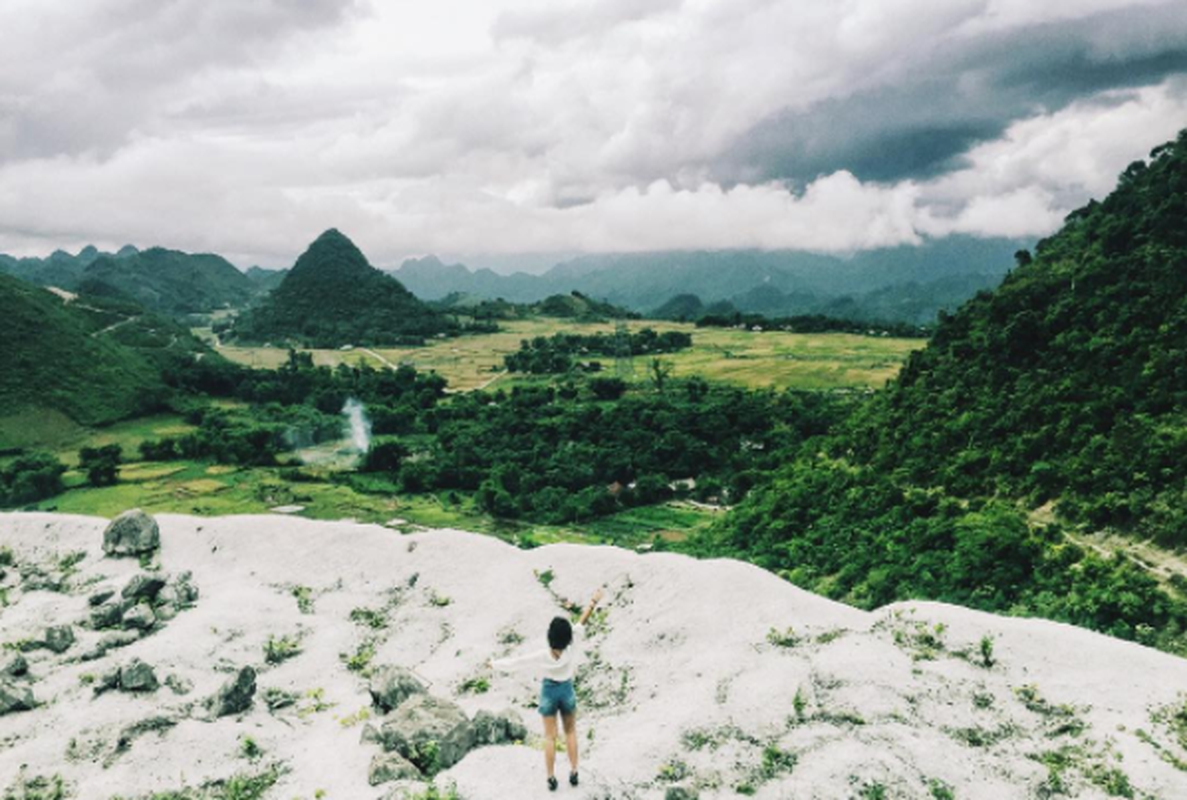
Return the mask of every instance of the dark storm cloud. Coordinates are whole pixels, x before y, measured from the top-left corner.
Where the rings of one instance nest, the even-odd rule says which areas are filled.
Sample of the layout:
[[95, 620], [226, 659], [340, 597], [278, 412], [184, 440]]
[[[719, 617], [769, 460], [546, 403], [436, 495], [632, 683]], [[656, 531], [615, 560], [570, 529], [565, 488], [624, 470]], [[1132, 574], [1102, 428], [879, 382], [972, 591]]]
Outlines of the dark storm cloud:
[[1105, 91], [1150, 85], [1187, 71], [1187, 2], [1155, 9], [1115, 11], [1070, 22], [1062, 21], [999, 32], [973, 40], [948, 41], [924, 53], [910, 69], [897, 75], [893, 85], [877, 84], [844, 97], [826, 99], [807, 106], [775, 112], [742, 136], [712, 171], [726, 181], [787, 180], [802, 182], [844, 168], [863, 180], [886, 181], [932, 178], [960, 166], [960, 157], [976, 144], [998, 138], [1013, 121], [1038, 113], [1054, 112], [1077, 100]]

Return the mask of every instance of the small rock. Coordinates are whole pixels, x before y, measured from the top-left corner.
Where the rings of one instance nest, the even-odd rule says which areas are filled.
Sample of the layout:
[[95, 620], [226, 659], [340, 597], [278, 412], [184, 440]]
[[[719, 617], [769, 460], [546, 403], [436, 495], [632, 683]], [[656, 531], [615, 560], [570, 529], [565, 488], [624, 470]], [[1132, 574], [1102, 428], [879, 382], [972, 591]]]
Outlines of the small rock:
[[360, 743], [365, 744], [382, 744], [383, 739], [381, 734], [377, 728], [368, 722], [363, 726], [360, 737]]
[[29, 670], [28, 663], [24, 656], [20, 653], [13, 653], [9, 658], [0, 665], [0, 675], [11, 677], [21, 677], [27, 675]]
[[138, 659], [134, 659], [121, 668], [119, 674], [119, 688], [124, 691], [133, 692], [153, 692], [160, 686], [152, 666]]
[[150, 630], [156, 621], [156, 616], [151, 607], [144, 604], [139, 604], [128, 610], [122, 617], [122, 623], [125, 628], [141, 630]]
[[161, 605], [155, 609], [155, 613], [157, 621], [162, 623], [170, 621], [176, 617], [178, 613], [177, 609], [172, 605]]
[[252, 667], [248, 666], [243, 668], [229, 681], [221, 687], [218, 691], [208, 702], [210, 710], [216, 717], [220, 717], [243, 712], [251, 706], [256, 689], [256, 672]]
[[527, 729], [520, 716], [516, 711], [508, 709], [497, 715], [485, 710], [479, 711], [471, 722], [471, 726], [475, 746], [488, 745], [494, 745], [522, 741], [527, 738]]
[[392, 781], [410, 779], [420, 779], [422, 775], [415, 765], [397, 753], [379, 753], [374, 756], [370, 764], [368, 775], [369, 785], [375, 786]]
[[31, 690], [26, 687], [18, 686], [5, 682], [0, 682], [0, 715], [33, 709], [36, 703]]
[[55, 626], [47, 628], [45, 635], [44, 646], [56, 654], [62, 654], [71, 647], [75, 641], [75, 635], [72, 627], [68, 625], [64, 626]]
[[396, 666], [383, 666], [374, 671], [369, 683], [369, 689], [374, 707], [382, 714], [392, 711], [413, 695], [426, 693], [426, 688], [409, 670]]
[[151, 602], [157, 598], [158, 594], [166, 585], [166, 580], [159, 576], [142, 573], [132, 577], [121, 593], [123, 598], [136, 601], [147, 600]]
[[160, 547], [159, 527], [154, 519], [139, 509], [132, 509], [118, 516], [109, 524], [104, 532], [103, 551], [110, 556], [136, 556], [153, 553]]
[[193, 689], [193, 685], [191, 681], [175, 674], [171, 674], [165, 678], [164, 684], [176, 695], [186, 695]]
[[126, 630], [122, 631], [114, 631], [103, 636], [95, 646], [80, 657], [84, 661], [96, 660], [106, 655], [108, 651], [129, 645], [139, 640], [140, 636], [139, 632], [134, 630]]
[[179, 595], [175, 586], [165, 585], [157, 594], [154, 600], [154, 606], [159, 608], [162, 607], [176, 607], [180, 601]]
[[189, 571], [185, 571], [178, 576], [173, 587], [177, 594], [177, 606], [178, 610], [184, 609], [192, 606], [197, 602], [199, 595], [198, 587], [192, 583], [192, 573]]
[[114, 596], [114, 590], [107, 589], [97, 592], [89, 596], [88, 601], [89, 605], [93, 607], [101, 606]]
[[99, 630], [116, 626], [120, 623], [123, 614], [123, 610], [120, 604], [115, 602], [105, 602], [91, 610], [90, 619], [90, 626], [94, 629]]

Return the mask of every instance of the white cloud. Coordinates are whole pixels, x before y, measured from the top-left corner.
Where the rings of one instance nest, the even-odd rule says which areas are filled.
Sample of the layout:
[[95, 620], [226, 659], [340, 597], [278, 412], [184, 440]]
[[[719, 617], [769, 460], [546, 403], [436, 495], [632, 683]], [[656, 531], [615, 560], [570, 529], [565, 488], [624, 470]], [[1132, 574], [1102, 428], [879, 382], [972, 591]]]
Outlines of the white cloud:
[[[771, 180], [759, 166], [724, 169], [750, 130], [787, 110], [810, 114], [902, 86], [928, 86], [950, 69], [970, 108], [1000, 89], [998, 75], [982, 63], [958, 63], [984, 42], [1037, 25], [1074, 22], [1118, 10], [1174, 12], [1173, 0], [1101, 0], [1039, 4], [1008, 0], [676, 0], [581, 2], [446, 0], [431, 4], [277, 0], [246, 4], [224, 0], [98, 0], [82, 5], [61, 0], [12, 0], [0, 7], [0, 24], [13, 44], [0, 53], [0, 249], [41, 253], [66, 243], [154, 244], [238, 254], [245, 260], [284, 266], [326, 226], [343, 228], [379, 263], [394, 263], [406, 253], [589, 251], [748, 247], [846, 251], [917, 242], [922, 234], [1043, 235], [1087, 196], [1105, 194], [1124, 165], [1175, 133], [1187, 118], [1183, 92], [1175, 80], [1126, 94], [1083, 90], [1081, 102], [1049, 109], [1038, 101], [1000, 122], [1005, 133], [970, 149], [960, 167], [938, 177], [881, 184], [859, 180], [844, 163], [788, 180]], [[1172, 24], [1158, 36], [1135, 33], [1108, 39], [1088, 33], [1082, 45], [1105, 61], [1169, 46], [1180, 33]], [[826, 129], [837, 140], [876, 132], [881, 121], [872, 108], [861, 129]]]

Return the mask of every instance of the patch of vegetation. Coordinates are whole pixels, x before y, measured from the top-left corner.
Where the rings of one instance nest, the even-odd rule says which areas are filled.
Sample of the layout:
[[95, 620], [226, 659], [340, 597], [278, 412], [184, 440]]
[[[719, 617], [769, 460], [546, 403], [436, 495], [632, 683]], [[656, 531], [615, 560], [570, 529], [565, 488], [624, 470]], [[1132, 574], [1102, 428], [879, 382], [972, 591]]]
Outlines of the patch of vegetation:
[[948, 784], [942, 780], [933, 778], [927, 781], [929, 791], [933, 800], [956, 800], [956, 795], [954, 789]]
[[295, 657], [301, 653], [300, 640], [296, 637], [270, 635], [264, 645], [264, 655], [266, 663], [276, 665]]
[[73, 795], [64, 779], [60, 775], [28, 777], [22, 772], [14, 784], [4, 791], [3, 800], [66, 800]]
[[766, 641], [774, 647], [783, 648], [793, 648], [801, 644], [802, 638], [794, 632], [794, 628], [790, 627], [782, 630], [772, 627], [768, 632], [766, 636]]
[[429, 602], [431, 606], [440, 608], [449, 606], [452, 602], [451, 598], [445, 595], [439, 594], [434, 590], [430, 593]]
[[297, 707], [297, 713], [299, 717], [303, 718], [316, 713], [321, 713], [334, 707], [336, 704], [325, 701], [324, 696], [324, 689], [319, 687], [313, 689], [307, 690], [302, 697], [303, 701]]
[[388, 623], [386, 615], [382, 610], [372, 609], [364, 607], [356, 607], [350, 612], [349, 619], [355, 623], [373, 630], [381, 630], [387, 627]]
[[341, 653], [340, 658], [346, 666], [348, 670], [365, 675], [368, 671], [376, 652], [374, 643], [370, 641], [364, 641], [359, 644], [353, 654]]
[[300, 613], [308, 615], [314, 613], [314, 601], [312, 588], [307, 586], [299, 585], [292, 588], [291, 593], [295, 599]]
[[552, 569], [547, 569], [542, 571], [538, 571], [535, 573], [538, 581], [545, 589], [548, 589], [555, 578], [555, 576]]
[[489, 691], [490, 687], [490, 683], [488, 678], [482, 676], [466, 678], [458, 687], [458, 692], [462, 694], [470, 693], [471, 694], [483, 694]]
[[268, 687], [263, 692], [263, 697], [268, 710], [272, 712], [295, 705], [300, 696], [297, 692], [285, 690], [275, 687]]
[[371, 714], [370, 709], [366, 706], [364, 706], [354, 713], [338, 719], [340, 725], [345, 728], [352, 727], [370, 719]]
[[239, 755], [243, 758], [254, 761], [262, 757], [265, 752], [251, 736], [243, 736], [240, 740]]

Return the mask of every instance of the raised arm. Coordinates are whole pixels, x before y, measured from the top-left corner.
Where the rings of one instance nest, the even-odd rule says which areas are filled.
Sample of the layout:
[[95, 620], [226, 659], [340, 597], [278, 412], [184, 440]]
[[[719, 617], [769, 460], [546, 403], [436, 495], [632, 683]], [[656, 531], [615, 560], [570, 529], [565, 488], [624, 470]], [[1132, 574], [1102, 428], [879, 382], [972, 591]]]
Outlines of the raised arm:
[[603, 597], [603, 592], [600, 587], [594, 594], [582, 613], [577, 623], [580, 626], [584, 626], [590, 616], [597, 605]]

